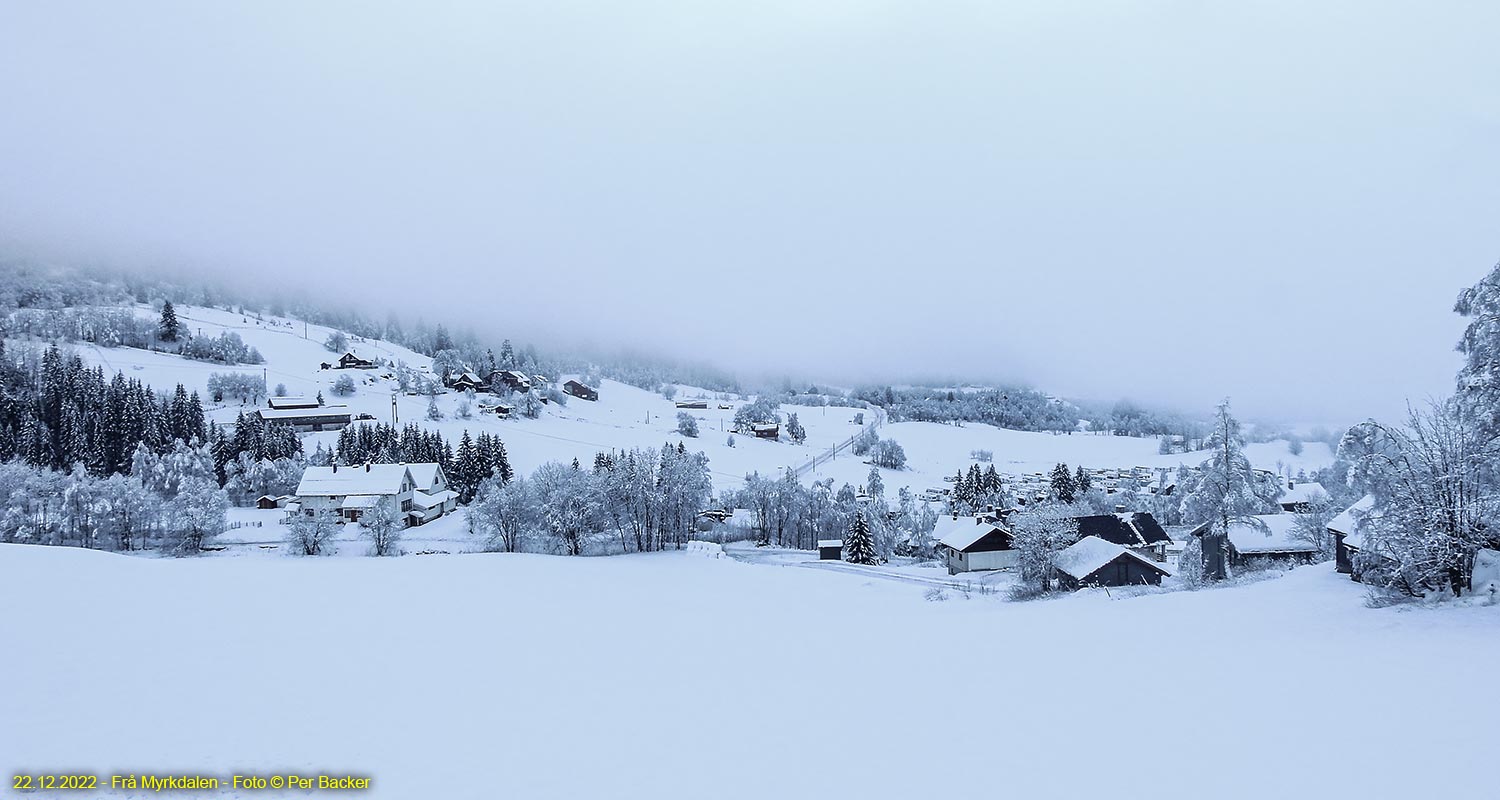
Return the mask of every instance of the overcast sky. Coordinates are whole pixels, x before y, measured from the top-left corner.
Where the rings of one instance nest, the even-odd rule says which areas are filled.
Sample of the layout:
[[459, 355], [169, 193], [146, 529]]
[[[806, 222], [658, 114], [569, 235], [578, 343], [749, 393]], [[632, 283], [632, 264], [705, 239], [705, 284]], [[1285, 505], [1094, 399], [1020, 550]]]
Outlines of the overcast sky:
[[545, 346], [629, 346], [741, 368], [845, 379], [947, 374], [1019, 378], [1057, 392], [1203, 407], [1228, 394], [1246, 414], [1335, 422], [1398, 410], [1407, 398], [1446, 392], [1456, 367], [1454, 297], [1500, 257], [1500, 3], [1262, 2], [766, 2], [292, 3], [0, 2], [0, 236], [11, 249], [242, 272], [326, 295], [450, 319]]

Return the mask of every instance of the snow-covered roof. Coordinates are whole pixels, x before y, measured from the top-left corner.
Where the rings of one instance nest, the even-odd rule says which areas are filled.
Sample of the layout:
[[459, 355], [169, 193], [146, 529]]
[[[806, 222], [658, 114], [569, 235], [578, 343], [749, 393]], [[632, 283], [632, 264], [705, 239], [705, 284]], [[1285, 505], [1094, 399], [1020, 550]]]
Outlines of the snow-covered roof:
[[451, 490], [445, 490], [431, 494], [421, 491], [414, 491], [412, 501], [414, 506], [425, 508], [429, 508], [443, 504], [458, 497], [457, 493]]
[[827, 539], [829, 540], [818, 540], [817, 544], [818, 548], [839, 547], [843, 546], [843, 540]]
[[1295, 524], [1298, 518], [1297, 514], [1273, 514], [1252, 517], [1265, 527], [1257, 526], [1245, 521], [1231, 522], [1227, 536], [1237, 551], [1243, 554], [1295, 552], [1317, 552], [1317, 545], [1294, 537]]
[[1004, 531], [1004, 528], [991, 522], [982, 521], [973, 516], [960, 516], [956, 518], [949, 516], [940, 519], [933, 533], [934, 537], [940, 544], [959, 551], [964, 551], [984, 537], [994, 531]]
[[1325, 498], [1329, 495], [1324, 488], [1318, 482], [1296, 482], [1289, 488], [1284, 488], [1277, 502], [1281, 504], [1297, 504], [1314, 502], [1320, 496]]
[[296, 493], [299, 497], [320, 496], [376, 495], [394, 495], [400, 493], [403, 482], [409, 476], [408, 465], [392, 464], [374, 464], [367, 466], [345, 466], [337, 468], [312, 466], [306, 468]]
[[382, 498], [378, 495], [352, 495], [345, 498], [340, 505], [340, 509], [366, 509], [374, 507]]
[[1376, 498], [1372, 495], [1366, 495], [1347, 509], [1335, 517], [1328, 523], [1327, 528], [1332, 532], [1344, 535], [1345, 544], [1356, 549], [1360, 548], [1364, 541], [1364, 527], [1369, 514], [1373, 510]]
[[434, 462], [417, 462], [405, 464], [416, 486], [420, 488], [429, 488], [435, 485], [439, 473], [441, 469], [440, 465]]
[[1171, 574], [1166, 568], [1148, 559], [1131, 549], [1105, 540], [1095, 536], [1087, 536], [1056, 554], [1053, 559], [1055, 567], [1076, 580], [1082, 580], [1122, 555], [1129, 557], [1165, 574]]
[[297, 396], [283, 396], [281, 397], [272, 397], [268, 399], [269, 407], [275, 409], [302, 408], [315, 408], [320, 405], [315, 398], [309, 398]]
[[259, 409], [258, 413], [263, 420], [271, 421], [285, 419], [326, 418], [349, 418], [351, 413], [347, 406], [336, 406], [334, 407], [271, 409]]

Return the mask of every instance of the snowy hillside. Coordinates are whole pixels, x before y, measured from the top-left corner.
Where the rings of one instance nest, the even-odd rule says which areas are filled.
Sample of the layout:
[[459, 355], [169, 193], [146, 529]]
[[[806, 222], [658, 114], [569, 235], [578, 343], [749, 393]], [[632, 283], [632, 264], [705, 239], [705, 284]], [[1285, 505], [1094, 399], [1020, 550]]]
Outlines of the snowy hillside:
[[1500, 606], [1368, 610], [1362, 589], [1323, 564], [1249, 586], [1121, 599], [1100, 589], [1048, 602], [1017, 604], [990, 597], [924, 603], [921, 587], [820, 570], [759, 566], [674, 552], [591, 560], [522, 555], [388, 559], [134, 559], [75, 549], [0, 545], [0, 608], [0, 639], [11, 643], [0, 688], [0, 750], [13, 770], [58, 768], [368, 775], [376, 797], [889, 798], [958, 796], [1220, 798], [1426, 796], [1436, 768], [1460, 797], [1486, 797], [1500, 740], [1488, 687], [1500, 652]]
[[[142, 379], [161, 389], [180, 383], [202, 391], [211, 372], [265, 373], [269, 388], [283, 383], [289, 394], [310, 396], [322, 391], [326, 401], [390, 423], [393, 392], [400, 423], [414, 422], [456, 441], [464, 430], [497, 434], [505, 442], [512, 464], [523, 474], [550, 460], [589, 462], [601, 450], [653, 447], [678, 440], [675, 403], [658, 394], [612, 381], [603, 381], [597, 403], [570, 398], [565, 407], [546, 406], [540, 419], [503, 419], [476, 413], [469, 419], [457, 418], [461, 395], [449, 392], [439, 396], [440, 421], [427, 420], [427, 397], [399, 394], [395, 381], [380, 376], [388, 370], [320, 370], [320, 364], [336, 357], [321, 345], [333, 329], [284, 318], [258, 319], [218, 309], [182, 306], [176, 310], [185, 327], [196, 335], [214, 336], [231, 330], [264, 355], [265, 365], [223, 366], [150, 351], [77, 345], [86, 360]], [[972, 463], [971, 450], [992, 450], [998, 470], [1012, 473], [1044, 472], [1059, 462], [1096, 468], [1171, 467], [1203, 461], [1198, 454], [1157, 455], [1157, 439], [1004, 430], [980, 423], [958, 426], [911, 422], [885, 425], [878, 433], [901, 443], [909, 460], [907, 470], [886, 473], [885, 484], [890, 491], [906, 485], [917, 491], [944, 485], [941, 479]], [[787, 467], [797, 467], [863, 429], [853, 422], [855, 408], [783, 406], [782, 414], [797, 413], [808, 434], [805, 445], [734, 436], [735, 446], [727, 446], [733, 409], [721, 409], [712, 392], [680, 386], [676, 400], [709, 398], [709, 409], [688, 411], [699, 420], [700, 436], [686, 445], [708, 454], [716, 490], [736, 487], [749, 471], [774, 474]], [[1300, 456], [1291, 454], [1283, 441], [1251, 445], [1246, 452], [1258, 467], [1316, 470], [1333, 459], [1326, 444], [1309, 442]], [[366, 359], [398, 361], [430, 372], [432, 359], [387, 341], [351, 341], [351, 348]], [[805, 481], [831, 477], [840, 483], [863, 484], [870, 468], [863, 460], [846, 454], [798, 476]], [[231, 404], [209, 409], [210, 418], [223, 423], [252, 408]], [[356, 393], [346, 398], [333, 394], [333, 381], [346, 374], [357, 378]], [[337, 433], [308, 434], [304, 446], [333, 445]], [[149, 318], [155, 312], [141, 305], [136, 312]], [[875, 423], [876, 413], [866, 413], [867, 423]]]

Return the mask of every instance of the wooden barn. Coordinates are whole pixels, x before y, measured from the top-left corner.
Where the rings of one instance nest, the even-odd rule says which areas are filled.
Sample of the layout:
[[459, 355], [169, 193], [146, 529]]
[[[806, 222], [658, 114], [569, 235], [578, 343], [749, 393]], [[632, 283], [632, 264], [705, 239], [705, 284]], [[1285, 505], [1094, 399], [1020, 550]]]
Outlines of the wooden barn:
[[1158, 562], [1165, 562], [1167, 546], [1173, 541], [1151, 513], [1143, 512], [1125, 512], [1114, 514], [1098, 515], [1075, 518], [1080, 537], [1094, 536], [1109, 542], [1147, 554]]
[[448, 387], [457, 391], [487, 391], [489, 387], [480, 377], [472, 372], [464, 372], [449, 377], [444, 381]]
[[756, 424], [751, 426], [751, 431], [754, 436], [758, 438], [769, 439], [779, 439], [779, 424], [775, 423], [766, 423], [762, 424]]
[[354, 352], [350, 351], [343, 354], [338, 361], [338, 369], [370, 369], [376, 366], [374, 362], [357, 356]]
[[1060, 589], [1075, 590], [1088, 586], [1107, 586], [1159, 585], [1163, 577], [1171, 575], [1167, 569], [1134, 549], [1093, 536], [1086, 536], [1053, 557]]
[[264, 422], [290, 425], [299, 432], [339, 430], [349, 425], [351, 421], [351, 412], [344, 405], [334, 407], [319, 407], [303, 409], [259, 409], [257, 413]]
[[487, 384], [492, 391], [508, 390], [521, 393], [530, 392], [532, 385], [530, 378], [522, 372], [511, 370], [496, 370], [488, 376]]
[[940, 520], [933, 534], [938, 542], [938, 550], [949, 573], [992, 570], [1014, 567], [1018, 561], [1018, 552], [1014, 551], [1010, 531], [992, 519], [970, 516], [954, 516]]
[[837, 561], [842, 559], [843, 544], [843, 540], [819, 540], [817, 543], [818, 548], [819, 560], [833, 560]]
[[1299, 515], [1291, 514], [1269, 514], [1231, 522], [1227, 535], [1213, 533], [1210, 525], [1203, 525], [1191, 533], [1202, 540], [1204, 576], [1221, 579], [1228, 576], [1228, 567], [1281, 566], [1311, 563], [1318, 553], [1317, 545], [1297, 537], [1294, 527]]
[[676, 408], [688, 410], [704, 410], [708, 409], [708, 402], [705, 400], [682, 400], [675, 403]]
[[598, 394], [597, 390], [579, 381], [570, 379], [563, 384], [563, 391], [567, 394], [585, 400], [594, 401], [598, 401]]

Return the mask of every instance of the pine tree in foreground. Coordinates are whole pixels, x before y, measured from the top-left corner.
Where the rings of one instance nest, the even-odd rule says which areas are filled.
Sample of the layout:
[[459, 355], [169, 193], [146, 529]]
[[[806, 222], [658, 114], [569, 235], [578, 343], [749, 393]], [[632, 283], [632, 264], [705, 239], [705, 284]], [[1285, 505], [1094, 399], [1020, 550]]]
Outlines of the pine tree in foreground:
[[159, 338], [166, 342], [174, 342], [178, 340], [181, 331], [181, 327], [173, 306], [170, 301], [165, 301], [161, 313], [159, 329]]
[[878, 563], [875, 553], [869, 525], [864, 516], [863, 510], [856, 510], [854, 517], [845, 540], [845, 558], [849, 563], [865, 565], [874, 565]]

